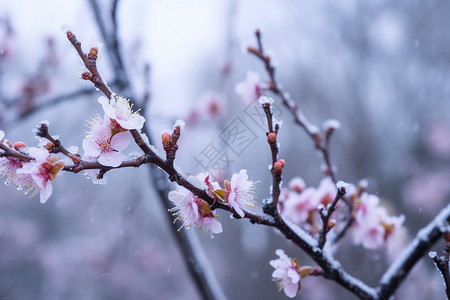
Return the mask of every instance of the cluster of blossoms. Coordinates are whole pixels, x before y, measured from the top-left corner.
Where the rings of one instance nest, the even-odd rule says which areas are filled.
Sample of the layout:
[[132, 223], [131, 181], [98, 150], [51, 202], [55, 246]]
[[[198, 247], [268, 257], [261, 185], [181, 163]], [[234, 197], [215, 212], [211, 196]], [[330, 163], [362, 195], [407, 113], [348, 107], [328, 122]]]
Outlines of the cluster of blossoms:
[[282, 216], [299, 225], [312, 234], [318, 233], [322, 225], [318, 208], [321, 207], [327, 207], [332, 203], [336, 196], [337, 192], [336, 186], [329, 177], [323, 179], [320, 183], [318, 188], [311, 187], [307, 187], [303, 179], [299, 177], [294, 177], [289, 183], [289, 188], [283, 188], [282, 192], [280, 195], [279, 209]]
[[145, 119], [136, 112], [133, 112], [132, 107], [127, 99], [114, 95], [109, 99], [103, 96], [97, 100], [102, 105], [104, 112], [104, 117], [97, 116], [91, 119], [89, 127], [90, 129], [82, 143], [84, 154], [84, 159], [91, 160], [98, 160], [99, 163], [105, 166], [116, 167], [122, 163], [123, 159], [122, 150], [126, 149], [132, 140], [130, 130], [134, 129], [138, 130], [142, 129]]
[[53, 190], [51, 181], [55, 180], [59, 172], [64, 167], [64, 162], [58, 161], [58, 157], [50, 154], [45, 145], [41, 147], [27, 147], [23, 142], [18, 142], [13, 145], [10, 141], [4, 139], [4, 132], [0, 130], [0, 142], [4, 151], [6, 146], [6, 150], [13, 151], [21, 156], [30, 158], [26, 160], [15, 157], [0, 157], [0, 177], [5, 177], [5, 184], [12, 184], [19, 190], [25, 190], [25, 194], [31, 193], [30, 199], [38, 193], [40, 194], [40, 202], [45, 203], [51, 195]]
[[[33, 197], [39, 192], [41, 202], [45, 203], [51, 195], [53, 190], [51, 183], [56, 177], [65, 164], [62, 160], [58, 161], [58, 156], [51, 152], [55, 145], [44, 138], [38, 147], [27, 147], [23, 142], [12, 143], [4, 138], [4, 132], [0, 130], [0, 177], [5, 177], [5, 183], [14, 185], [20, 190], [24, 190]], [[105, 114], [103, 118], [99, 116], [93, 118], [90, 122], [90, 129], [82, 143], [84, 151], [83, 160], [96, 161], [105, 166], [116, 167], [120, 165], [124, 158], [121, 151], [127, 148], [132, 140], [132, 136], [129, 130], [135, 129], [140, 130], [143, 126], [145, 119], [133, 110], [128, 100], [114, 95], [109, 99], [101, 97], [97, 100], [102, 106]], [[85, 170], [85, 175], [92, 177], [95, 183], [99, 170]]]
[[[244, 217], [245, 213], [243, 209], [250, 209], [256, 207], [254, 192], [254, 182], [248, 179], [247, 170], [243, 169], [238, 173], [233, 174], [230, 181], [224, 180], [225, 189], [222, 189], [218, 182], [210, 181], [210, 175], [206, 173], [201, 173], [195, 176], [190, 176], [189, 181], [195, 186], [204, 190], [214, 199], [219, 202], [230, 206], [240, 217]], [[206, 233], [210, 232], [216, 234], [222, 232], [222, 226], [216, 219], [215, 211], [211, 210], [209, 204], [204, 200], [195, 195], [190, 191], [183, 187], [177, 185], [176, 190], [169, 192], [169, 200], [175, 204], [175, 207], [170, 210], [176, 218], [176, 220], [183, 221], [182, 227], [188, 228], [193, 227], [201, 230]]]
[[[378, 249], [384, 246], [390, 247], [390, 245], [400, 241], [395, 236], [400, 237], [404, 216], [390, 216], [385, 206], [380, 206], [380, 200], [377, 196], [358, 189], [354, 185], [349, 185], [347, 195], [353, 206], [353, 218], [352, 229], [353, 241], [355, 245], [360, 245], [367, 249]], [[336, 186], [328, 177], [323, 179], [320, 183], [318, 188], [311, 187], [307, 187], [302, 178], [296, 177], [289, 182], [289, 188], [283, 189], [280, 197], [279, 210], [282, 216], [297, 224], [312, 234], [318, 233], [322, 226], [322, 222], [320, 218], [319, 209], [327, 206], [332, 203], [336, 196], [337, 190]], [[338, 204], [338, 212], [340, 207], [341, 200]]]
[[270, 260], [270, 264], [275, 270], [272, 274], [272, 279], [276, 282], [278, 286], [280, 291], [283, 290], [287, 297], [294, 298], [301, 289], [301, 280], [308, 276], [313, 272], [313, 268], [308, 266], [300, 267], [300, 266], [296, 258], [292, 259], [285, 254], [284, 250], [279, 249], [275, 251], [279, 258], [274, 260]]
[[405, 219], [404, 215], [396, 216], [390, 216], [386, 208], [386, 207], [380, 205], [380, 199], [375, 195], [364, 192], [359, 196], [357, 192], [351, 195], [353, 202], [354, 220], [352, 228], [353, 236], [353, 240], [356, 245], [361, 245], [367, 249], [378, 249], [384, 246], [390, 247], [394, 247], [396, 242], [401, 242], [402, 225]]

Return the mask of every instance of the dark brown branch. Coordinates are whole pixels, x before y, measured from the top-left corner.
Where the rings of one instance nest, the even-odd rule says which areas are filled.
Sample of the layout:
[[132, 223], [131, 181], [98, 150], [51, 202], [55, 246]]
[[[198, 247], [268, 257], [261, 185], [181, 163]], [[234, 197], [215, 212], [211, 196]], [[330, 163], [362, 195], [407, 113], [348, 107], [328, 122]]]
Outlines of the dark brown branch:
[[389, 299], [392, 294], [397, 290], [398, 286], [402, 283], [413, 267], [429, 250], [434, 243], [443, 236], [443, 228], [450, 220], [450, 204], [447, 204], [435, 218], [425, 227], [418, 232], [415, 238], [403, 252], [400, 256], [386, 271], [382, 277], [377, 288], [378, 299]]
[[79, 164], [81, 160], [80, 156], [72, 153], [67, 150], [62, 144], [59, 139], [54, 139], [49, 133], [48, 129], [48, 125], [44, 123], [41, 123], [38, 127], [37, 132], [36, 134], [41, 137], [46, 139], [51, 142], [45, 146], [47, 150], [52, 153], [62, 153], [68, 157], [71, 158], [74, 164], [77, 165]]
[[24, 154], [9, 147], [0, 142], [0, 149], [4, 151], [5, 152], [0, 152], [0, 157], [10, 157], [17, 158], [17, 159], [29, 162], [29, 161], [34, 160], [34, 158]]
[[336, 209], [338, 201], [346, 194], [346, 189], [343, 187], [338, 187], [337, 193], [334, 200], [329, 207], [330, 208], [324, 207], [320, 208], [319, 211], [320, 216], [323, 224], [319, 234], [319, 246], [321, 249], [325, 245], [327, 233], [333, 228], [335, 224], [330, 224], [330, 220], [331, 216], [334, 212]]
[[450, 300], [450, 272], [449, 268], [450, 248], [450, 231], [446, 231], [444, 235], [445, 244], [444, 249], [444, 256], [441, 257], [436, 254], [438, 253], [431, 254], [430, 252], [430, 255], [434, 262], [437, 268], [441, 274], [443, 278], [445, 287], [446, 287], [446, 294], [448, 299]]
[[267, 139], [269, 145], [271, 150], [272, 162], [272, 166], [271, 171], [273, 180], [272, 185], [272, 199], [271, 203], [267, 203], [264, 212], [272, 216], [278, 215], [277, 206], [281, 189], [282, 174], [282, 170], [284, 166], [284, 160], [278, 161], [278, 153], [279, 151], [277, 143], [277, 135], [279, 127], [277, 123], [274, 130], [273, 123], [273, 116], [270, 103], [263, 103], [262, 106], [266, 116], [268, 126]]
[[81, 43], [71, 31], [67, 31], [67, 37], [74, 47], [82, 60], [85, 66], [89, 71], [82, 74], [82, 78], [86, 80], [90, 80], [94, 84], [96, 88], [100, 89], [105, 95], [109, 100], [112, 94], [110, 90], [104, 82], [99, 73], [97, 69], [96, 62], [98, 52], [98, 48], [92, 47], [87, 55], [84, 53], [81, 47]]

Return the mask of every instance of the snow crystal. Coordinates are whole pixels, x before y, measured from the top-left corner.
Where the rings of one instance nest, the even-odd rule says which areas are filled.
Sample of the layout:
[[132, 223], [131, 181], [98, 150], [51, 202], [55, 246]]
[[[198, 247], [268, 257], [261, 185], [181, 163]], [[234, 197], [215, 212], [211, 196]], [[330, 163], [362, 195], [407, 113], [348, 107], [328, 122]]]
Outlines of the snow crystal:
[[345, 192], [347, 193], [349, 188], [351, 187], [350, 184], [347, 183], [343, 181], [338, 181], [336, 184], [336, 186], [338, 190], [342, 188], [344, 188]]
[[144, 142], [149, 145], [150, 144], [148, 136], [144, 133], [140, 133], [141, 136]]
[[358, 182], [358, 186], [359, 186], [364, 189], [367, 189], [369, 184], [367, 179], [362, 179]]
[[339, 121], [334, 119], [329, 119], [323, 123], [323, 127], [325, 131], [327, 131], [331, 129], [333, 129], [335, 130], [340, 128], [341, 126]]
[[259, 101], [260, 104], [273, 104], [274, 102], [275, 101], [271, 98], [266, 96], [261, 96], [258, 101]]
[[37, 126], [38, 128], [42, 125], [44, 125], [49, 126], [50, 124], [51, 123], [47, 120], [42, 120], [44, 121], [40, 121]]
[[[298, 236], [304, 241], [312, 247], [314, 247], [312, 248], [318, 247], [318, 242], [307, 232], [297, 225], [287, 219], [283, 218], [283, 220], [290, 229]], [[320, 251], [318, 248], [317, 251]]]
[[78, 153], [79, 147], [75, 146], [76, 145], [72, 145], [68, 147], [67, 150], [69, 152], [73, 154], [77, 154]]
[[68, 34], [66, 33], [70, 31], [71, 33], [72, 31], [72, 29], [70, 25], [66, 24], [65, 24], [61, 27], [61, 30], [64, 34]]
[[450, 203], [444, 208], [443, 208], [439, 214], [425, 227], [420, 230], [417, 234], [415, 238], [409, 245], [400, 255], [400, 256], [389, 268], [384, 274], [380, 280], [380, 284], [388, 284], [393, 277], [401, 270], [403, 266], [409, 258], [414, 252], [421, 242], [428, 242], [430, 233], [436, 229], [434, 228], [440, 228], [444, 224], [445, 224], [447, 219], [450, 215]]
[[174, 127], [174, 128], [178, 126], [180, 127], [180, 130], [183, 130], [185, 125], [185, 121], [184, 121], [180, 119], [176, 120]]

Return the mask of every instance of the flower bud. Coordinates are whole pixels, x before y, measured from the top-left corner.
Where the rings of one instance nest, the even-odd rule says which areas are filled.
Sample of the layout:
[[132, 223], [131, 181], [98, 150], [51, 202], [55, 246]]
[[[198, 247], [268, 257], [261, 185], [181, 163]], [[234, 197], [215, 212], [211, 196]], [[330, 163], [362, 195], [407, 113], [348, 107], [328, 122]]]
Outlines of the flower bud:
[[44, 145], [44, 148], [50, 151], [55, 146], [54, 143], [53, 143], [49, 141], [48, 143]]
[[17, 150], [19, 150], [19, 148], [26, 147], [26, 145], [22, 142], [16, 142], [14, 145], [14, 149]]
[[332, 219], [330, 220], [329, 220], [328, 224], [328, 228], [331, 229], [336, 225], [336, 220]]
[[267, 139], [270, 144], [272, 144], [276, 142], [277, 134], [273, 132], [272, 132], [268, 134]]
[[83, 74], [82, 72], [81, 78], [84, 80], [91, 80], [93, 78], [93, 74], [89, 72], [84, 72]]
[[280, 173], [285, 165], [285, 163], [284, 159], [281, 159], [276, 162], [275, 162], [273, 167], [275, 172]]
[[162, 137], [162, 142], [163, 146], [169, 146], [170, 144], [171, 139], [171, 135], [168, 133], [166, 132], [162, 134], [161, 139]]
[[91, 47], [90, 50], [90, 54], [94, 56], [97, 56], [98, 54], [98, 48], [96, 47]]

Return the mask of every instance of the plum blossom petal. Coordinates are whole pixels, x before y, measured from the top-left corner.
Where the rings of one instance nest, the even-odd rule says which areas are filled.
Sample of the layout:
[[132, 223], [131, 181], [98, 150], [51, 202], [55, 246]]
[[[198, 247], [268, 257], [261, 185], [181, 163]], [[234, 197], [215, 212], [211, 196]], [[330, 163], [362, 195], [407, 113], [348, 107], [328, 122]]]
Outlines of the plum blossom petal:
[[242, 208], [247, 208], [256, 207], [254, 199], [255, 198], [254, 193], [255, 183], [248, 180], [247, 170], [243, 169], [238, 173], [233, 174], [230, 182], [226, 181], [225, 182], [226, 191], [225, 195], [225, 199], [228, 203], [228, 205], [234, 209], [239, 216], [244, 217], [245, 214]]
[[235, 91], [245, 103], [250, 103], [254, 101], [260, 97], [262, 93], [263, 87], [259, 77], [258, 73], [249, 71], [251, 72], [248, 72], [246, 77], [246, 81], [240, 83], [235, 87]]
[[29, 175], [32, 180], [27, 192], [32, 191], [31, 198], [39, 191], [40, 197], [40, 202], [44, 203], [48, 200], [52, 193], [53, 189], [51, 181], [55, 179], [57, 175], [64, 165], [62, 161], [55, 162], [56, 158], [50, 158], [50, 153], [44, 148], [32, 147], [28, 149], [29, 154], [35, 159], [31, 161], [23, 164], [22, 168], [17, 170], [17, 174]]
[[123, 162], [123, 156], [120, 151], [127, 148], [132, 138], [130, 131], [121, 132], [111, 128], [112, 123], [106, 114], [102, 119], [99, 115], [90, 121], [91, 130], [82, 142], [85, 157], [92, 159], [98, 159], [98, 162], [105, 166], [117, 167]]
[[[187, 228], [194, 227], [201, 230], [205, 233], [211, 232], [213, 234], [217, 234], [223, 232], [222, 225], [216, 219], [215, 211], [211, 210], [209, 204], [202, 199], [196, 196], [191, 192], [185, 188], [177, 185], [176, 190], [170, 191], [169, 194], [169, 200], [173, 202], [176, 206], [170, 210], [176, 218], [176, 220], [183, 221], [183, 225], [179, 228], [185, 227]], [[198, 184], [202, 184], [198, 177], [203, 177], [203, 173], [202, 176], [191, 177], [189, 180]]]
[[106, 166], [117, 167], [121, 164], [123, 160], [123, 156], [120, 152], [114, 151], [104, 151], [99, 155], [98, 160], [98, 162], [103, 165]]
[[296, 259], [292, 259], [286, 255], [284, 251], [280, 249], [275, 251], [279, 258], [269, 262], [271, 266], [275, 269], [272, 275], [273, 280], [277, 283], [280, 291], [283, 289], [285, 294], [290, 298], [294, 298], [301, 288], [301, 279], [309, 275], [312, 271], [312, 267], [300, 267]]
[[128, 131], [124, 132], [120, 132], [114, 135], [111, 139], [111, 147], [119, 151], [126, 149], [129, 145], [132, 139], [132, 136], [130, 132]]
[[404, 216], [390, 216], [385, 207], [381, 206], [378, 197], [374, 195], [363, 193], [357, 200], [354, 206], [355, 214], [355, 221], [353, 225], [353, 240], [356, 245], [361, 245], [367, 249], [378, 249], [384, 246], [391, 248], [391, 244], [397, 242], [393, 236], [397, 236], [401, 231], [401, 227], [404, 221]]
[[104, 111], [107, 116], [113, 120], [115, 120], [120, 127], [127, 130], [135, 129], [139, 130], [142, 129], [145, 119], [144, 117], [139, 115], [138, 112], [133, 112], [132, 107], [129, 100], [119, 96], [114, 95], [109, 99], [105, 98], [107, 97], [102, 96], [98, 98], [98, 102], [101, 104]]
[[98, 157], [101, 153], [102, 152], [101, 149], [96, 142], [93, 136], [87, 136], [82, 142], [82, 146], [86, 156], [93, 157]]

